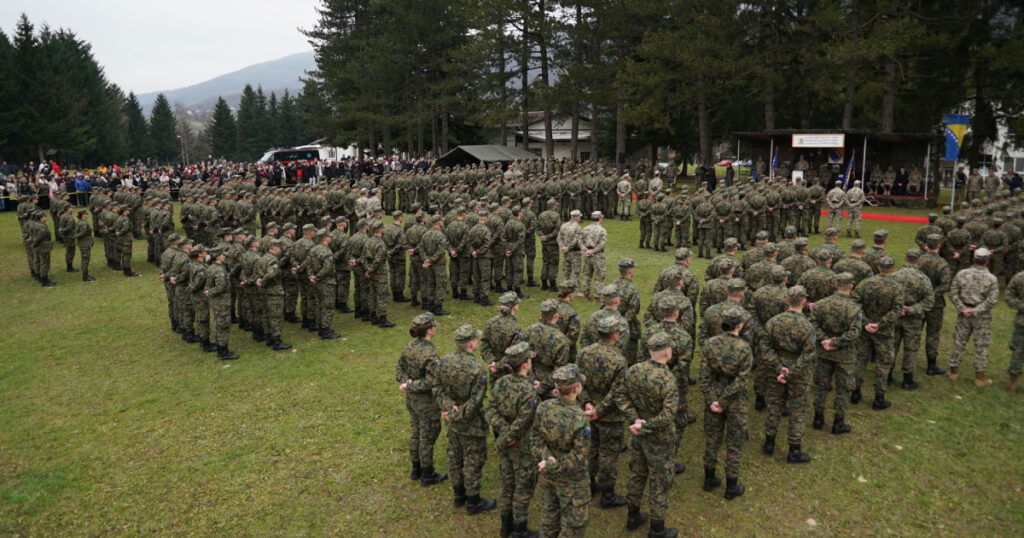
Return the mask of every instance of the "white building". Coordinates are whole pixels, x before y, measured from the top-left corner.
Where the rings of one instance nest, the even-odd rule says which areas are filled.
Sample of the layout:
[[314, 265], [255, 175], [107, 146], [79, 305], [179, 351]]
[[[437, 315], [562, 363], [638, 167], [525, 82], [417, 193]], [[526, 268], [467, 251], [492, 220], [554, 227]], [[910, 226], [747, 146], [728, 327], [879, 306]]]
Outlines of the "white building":
[[[1024, 148], [1014, 146], [1009, 136], [1007, 126], [1000, 122], [996, 140], [985, 145], [979, 166], [982, 175], [987, 175], [990, 169], [994, 169], [1000, 176], [1010, 169], [1019, 172], [1024, 170]], [[957, 165], [968, 169], [966, 162], [961, 161]]]
[[[543, 111], [529, 112], [529, 124], [527, 130], [529, 145], [528, 150], [540, 157], [561, 159], [571, 156], [571, 143], [572, 121], [571, 115], [555, 112], [552, 116], [552, 138], [554, 142], [553, 155], [545, 155], [545, 143], [546, 139], [544, 124], [545, 115]], [[579, 146], [579, 158], [583, 160], [590, 159], [590, 149], [591, 119], [580, 115], [578, 136]], [[523, 148], [523, 132], [518, 121], [512, 121], [507, 124], [508, 132], [504, 145]], [[494, 142], [501, 144], [500, 138]]]

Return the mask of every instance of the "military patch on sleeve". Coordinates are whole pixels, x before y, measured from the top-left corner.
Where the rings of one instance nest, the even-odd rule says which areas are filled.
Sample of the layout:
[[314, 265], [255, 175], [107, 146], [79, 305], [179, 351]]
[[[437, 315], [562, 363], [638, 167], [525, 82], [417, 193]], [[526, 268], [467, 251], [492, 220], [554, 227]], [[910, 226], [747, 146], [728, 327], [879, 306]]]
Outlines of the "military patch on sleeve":
[[585, 437], [589, 437], [591, 434], [591, 429], [589, 428], [584, 428], [583, 433], [583, 434]]
[[434, 360], [433, 362], [432, 360], [432, 365], [435, 366], [439, 365], [439, 361], [438, 360]]
[[485, 384], [487, 383], [487, 376], [481, 376], [480, 381]]
[[677, 396], [675, 399], [674, 397], [673, 403], [678, 404], [680, 400], [679, 399]]

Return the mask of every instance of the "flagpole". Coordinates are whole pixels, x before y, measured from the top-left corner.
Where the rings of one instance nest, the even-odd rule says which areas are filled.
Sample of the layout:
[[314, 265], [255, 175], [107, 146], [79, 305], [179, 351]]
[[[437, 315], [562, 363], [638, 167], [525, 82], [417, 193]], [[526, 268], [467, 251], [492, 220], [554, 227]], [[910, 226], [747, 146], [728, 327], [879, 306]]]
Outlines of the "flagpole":
[[860, 179], [862, 183], [862, 187], [866, 188], [867, 187], [865, 178], [866, 170], [867, 138], [868, 136], [865, 132], [863, 144], [862, 159], [862, 173]]
[[769, 165], [769, 181], [773, 183], [774, 181], [774, 140], [772, 137], [770, 140]]
[[930, 162], [930, 151], [931, 147], [929, 142], [927, 148], [925, 166], [925, 179], [923, 195], [926, 200], [928, 196]]

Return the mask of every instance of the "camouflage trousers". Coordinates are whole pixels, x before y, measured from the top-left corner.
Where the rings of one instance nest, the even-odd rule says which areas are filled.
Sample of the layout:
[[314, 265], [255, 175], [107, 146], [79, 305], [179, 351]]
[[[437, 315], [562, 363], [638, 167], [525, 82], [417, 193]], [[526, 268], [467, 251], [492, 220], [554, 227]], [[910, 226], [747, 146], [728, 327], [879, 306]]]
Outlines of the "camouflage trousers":
[[797, 444], [801, 443], [806, 419], [807, 400], [811, 382], [811, 376], [810, 365], [799, 369], [795, 375], [791, 375], [784, 384], [774, 380], [768, 384], [765, 396], [767, 407], [767, 415], [765, 421], [765, 433], [768, 437], [777, 435], [778, 427], [784, 412], [788, 410], [788, 443]]
[[408, 393], [406, 397], [406, 407], [410, 417], [410, 438], [408, 444], [411, 462], [417, 462], [424, 467], [433, 467], [434, 446], [440, 434], [441, 428], [441, 420], [440, 413], [435, 402], [429, 393], [416, 394]]
[[505, 262], [504, 249], [500, 247], [497, 251], [492, 251], [491, 260], [492, 289], [501, 289], [503, 281], [507, 281]]
[[771, 241], [776, 241], [782, 239], [782, 218], [779, 210], [772, 210], [766, 212], [767, 222], [767, 231], [768, 229]]
[[[731, 226], [730, 219], [716, 219], [713, 222], [712, 236], [713, 234], [713, 246], [717, 251], [720, 254], [724, 245], [724, 240], [728, 237], [731, 230]], [[720, 223], [719, 220], [725, 221]]]
[[34, 248], [26, 239], [23, 243], [26, 253], [27, 262], [30, 270], [30, 274], [37, 275], [38, 273], [36, 270], [36, 256], [34, 252]]
[[449, 460], [449, 471], [453, 485], [464, 485], [468, 496], [479, 495], [480, 491], [480, 482], [483, 468], [486, 461], [486, 436], [473, 436], [460, 434], [449, 429], [448, 434], [447, 456]]
[[854, 236], [859, 238], [860, 234], [862, 217], [862, 210], [860, 207], [854, 208], [851, 207], [848, 211], [848, 219], [847, 236], [850, 236], [851, 230]]
[[987, 366], [988, 354], [988, 348], [992, 341], [991, 326], [991, 314], [975, 315], [969, 318], [958, 314], [954, 330], [953, 350], [949, 360], [949, 367], [959, 367], [961, 363], [961, 357], [972, 335], [974, 339], [975, 354], [974, 365], [976, 372], [984, 372]]
[[179, 327], [186, 331], [193, 331], [194, 315], [190, 295], [187, 290], [185, 284], [180, 283], [174, 286], [175, 300]]
[[[172, 327], [177, 326], [178, 322], [178, 316], [175, 301], [175, 288], [168, 280], [163, 283], [167, 300], [168, 314]], [[82, 271], [86, 271], [85, 267]]]
[[209, 299], [201, 292], [191, 294], [191, 299], [195, 322], [195, 332], [198, 337], [205, 341], [209, 339], [210, 331], [210, 310]]
[[472, 286], [473, 278], [473, 265], [471, 256], [467, 252], [464, 258], [461, 252], [457, 257], [449, 260], [449, 266], [451, 270], [451, 284], [453, 288], [457, 288], [461, 290], [467, 290]]
[[926, 359], [929, 364], [937, 362], [943, 322], [944, 312], [944, 305], [926, 312], [924, 320], [925, 338], [925, 349]]
[[229, 333], [231, 325], [231, 301], [229, 295], [225, 294], [221, 296], [209, 299], [209, 304], [212, 314], [214, 325], [214, 338], [213, 342], [218, 346], [227, 347], [229, 342]]
[[762, 350], [756, 349], [754, 353], [755, 361], [752, 369], [753, 385], [753, 389], [756, 396], [765, 396], [769, 383], [772, 383], [775, 375], [769, 367], [765, 358]]
[[388, 264], [390, 279], [390, 290], [393, 296], [396, 296], [404, 294], [406, 274], [406, 260], [404, 252], [401, 256], [389, 259]]
[[698, 257], [709, 258], [711, 257], [712, 242], [712, 228], [699, 227], [697, 230]]
[[368, 287], [367, 294], [367, 305], [369, 310], [373, 315], [386, 318], [389, 299], [388, 295], [389, 291], [389, 280], [387, 270], [383, 265], [379, 271], [373, 273], [365, 279]]
[[1011, 354], [1008, 370], [1008, 375], [1015, 376], [1019, 376], [1024, 368], [1024, 325], [1015, 324], [1014, 329], [1009, 346]]
[[622, 449], [625, 426], [623, 421], [595, 421], [590, 423], [592, 432], [589, 459], [590, 463], [589, 467], [591, 482], [602, 488], [612, 489], [617, 482], [618, 459]]
[[746, 240], [748, 225], [746, 217], [735, 217], [730, 224], [730, 236], [736, 238], [742, 248], [743, 244]]
[[85, 275], [89, 274], [89, 268], [91, 260], [91, 246], [79, 246], [81, 271]]
[[283, 306], [284, 298], [283, 293], [263, 293], [261, 297], [264, 309], [262, 315], [266, 335], [271, 338], [280, 339], [282, 333], [281, 328], [283, 317]]
[[631, 444], [629, 467], [630, 475], [627, 488], [627, 500], [630, 505], [639, 506], [643, 498], [645, 485], [649, 488], [650, 500], [650, 516], [652, 520], [664, 520], [668, 505], [668, 493], [672, 486], [674, 475], [673, 471], [676, 446], [675, 442], [657, 442], [639, 437], [634, 437]]
[[747, 409], [748, 403], [746, 398], [741, 397], [723, 404], [724, 409], [722, 413], [715, 413], [705, 404], [704, 419], [705, 451], [704, 456], [704, 466], [708, 468], [716, 467], [719, 450], [724, 440], [726, 445], [725, 475], [732, 478], [738, 477], [739, 473], [743, 445], [747, 439]]
[[687, 216], [675, 226], [674, 237], [675, 247], [683, 247], [690, 248], [691, 229], [690, 218]]
[[648, 217], [641, 217], [639, 225], [640, 229], [640, 244], [645, 244], [653, 238], [652, 223], [651, 219]]
[[868, 362], [875, 364], [875, 373], [873, 385], [876, 392], [882, 392], [886, 390], [888, 377], [894, 362], [893, 341], [894, 341], [892, 328], [887, 328], [872, 334], [862, 331], [859, 343], [858, 366], [856, 380], [856, 389], [862, 386]]
[[335, 280], [336, 282], [334, 304], [337, 305], [344, 303], [347, 305], [350, 293], [351, 283], [352, 278], [351, 274], [346, 265], [346, 269], [336, 269], [335, 276]]
[[820, 207], [816, 206], [806, 208], [807, 230], [809, 235], [812, 231], [816, 234], [820, 234], [820, 226], [821, 214]]
[[747, 237], [747, 242], [753, 245], [756, 238], [756, 234], [761, 231], [768, 231], [767, 220], [766, 213], [760, 212], [756, 215], [749, 216], [749, 223]]
[[842, 213], [842, 208], [834, 209], [829, 207], [828, 217], [826, 225], [827, 228], [834, 228], [841, 231], [843, 218]]
[[665, 248], [666, 244], [671, 242], [672, 237], [672, 221], [664, 221], [655, 227], [654, 234], [654, 238], [655, 248], [660, 249]]
[[632, 203], [631, 196], [627, 195], [617, 199], [617, 215], [622, 216], [629, 216], [631, 213], [631, 201]]
[[523, 273], [523, 255], [522, 251], [517, 252], [513, 251], [511, 255], [504, 258], [505, 264], [505, 273], [508, 286], [513, 289], [522, 287]]
[[575, 284], [579, 283], [579, 276], [582, 260], [582, 253], [578, 250], [570, 250], [563, 254], [563, 281]]
[[687, 398], [689, 387], [688, 377], [689, 367], [689, 362], [682, 362], [677, 365], [675, 372], [679, 403], [675, 419], [676, 433], [676, 450], [678, 452], [685, 429], [689, 424], [688, 418], [689, 412]]
[[[418, 301], [422, 293], [422, 275], [423, 271], [422, 264], [423, 261], [421, 257], [417, 256], [410, 256], [409, 263], [409, 286], [410, 298]], [[358, 287], [356, 292], [358, 295]]]
[[315, 321], [317, 317], [317, 313], [319, 309], [319, 295], [316, 290], [316, 285], [310, 282], [307, 276], [300, 273], [299, 288], [301, 299], [301, 318], [304, 320], [310, 320]]
[[132, 251], [133, 243], [130, 235], [120, 239], [117, 245], [119, 260], [120, 265], [122, 269], [126, 269], [131, 268], [132, 262]]
[[499, 452], [499, 471], [501, 486], [497, 504], [501, 512], [512, 511], [514, 522], [527, 522], [528, 516], [529, 504], [533, 496], [537, 475], [537, 462], [530, 452], [529, 448], [516, 446]]
[[924, 325], [924, 317], [913, 317], [905, 316], [897, 321], [895, 329], [893, 346], [894, 354], [898, 353], [902, 344], [903, 351], [902, 372], [905, 374], [915, 374], [918, 360], [921, 335]]
[[541, 280], [557, 281], [558, 277], [559, 257], [560, 253], [557, 243], [553, 241], [546, 241], [541, 244], [542, 261]]
[[35, 255], [35, 268], [40, 277], [44, 278], [48, 276], [50, 270], [52, 246], [52, 243], [48, 242], [43, 242], [35, 247], [33, 251]]
[[599, 290], [603, 287], [606, 274], [605, 254], [603, 253], [595, 253], [591, 256], [582, 256], [582, 274], [578, 291], [587, 297], [591, 297], [595, 290]]
[[239, 317], [242, 324], [251, 325], [254, 320], [254, 301], [253, 297], [254, 293], [252, 286], [248, 287], [239, 287], [238, 306]]
[[65, 261], [67, 266], [72, 266], [74, 261], [76, 249], [76, 244], [73, 239], [70, 241], [62, 242], [65, 250]]
[[284, 312], [288, 315], [294, 315], [297, 309], [300, 290], [300, 284], [298, 280], [287, 276], [283, 281], [284, 295]]
[[553, 479], [548, 477], [543, 473], [539, 473], [538, 484], [541, 515], [540, 535], [544, 537], [574, 538], [583, 536], [589, 519], [589, 506], [591, 499], [591, 492], [585, 475], [581, 476], [576, 480]]
[[533, 282], [535, 277], [535, 269], [534, 269], [536, 257], [536, 240], [533, 234], [528, 234], [523, 243], [523, 249], [525, 260], [525, 270], [528, 281]]
[[360, 264], [356, 264], [352, 269], [352, 273], [354, 278], [354, 306], [359, 311], [369, 311], [369, 300], [370, 284], [365, 274], [365, 270], [364, 266]]
[[814, 383], [815, 391], [813, 404], [815, 412], [824, 412], [828, 395], [835, 386], [834, 411], [835, 417], [845, 417], [847, 406], [849, 402], [850, 394], [855, 387], [856, 359], [852, 350], [840, 350], [836, 352], [819, 351], [815, 363]]
[[491, 258], [478, 257], [473, 259], [473, 272], [474, 294], [478, 296], [486, 296], [490, 293], [491, 285]]
[[335, 310], [333, 302], [336, 292], [336, 286], [333, 281], [321, 282], [315, 284], [313, 288], [315, 292], [318, 296], [316, 314], [316, 318], [317, 324], [320, 329], [325, 329], [330, 328]]

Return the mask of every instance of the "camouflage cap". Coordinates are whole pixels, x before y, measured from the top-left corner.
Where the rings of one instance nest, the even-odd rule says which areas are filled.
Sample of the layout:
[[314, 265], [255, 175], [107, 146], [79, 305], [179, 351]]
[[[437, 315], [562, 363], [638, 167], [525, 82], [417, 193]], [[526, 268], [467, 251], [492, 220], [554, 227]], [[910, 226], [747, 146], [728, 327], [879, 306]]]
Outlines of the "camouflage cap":
[[995, 226], [999, 226], [1003, 224], [1004, 224], [1005, 220], [1003, 218], [999, 217], [994, 217], [991, 222]]
[[181, 246], [193, 246], [197, 243], [194, 239], [189, 238], [186, 238], [181, 241]]
[[806, 247], [810, 244], [808, 238], [804, 237], [798, 237], [795, 241], [794, 243], [796, 247]]
[[399, 218], [403, 216], [403, 215], [402, 211], [398, 210], [396, 210], [392, 212], [391, 216], [394, 218]]
[[848, 272], [840, 272], [834, 276], [837, 286], [846, 286], [853, 285], [855, 281], [855, 277], [852, 273]]
[[500, 296], [498, 300], [498, 304], [502, 306], [513, 306], [519, 304], [520, 300], [518, 296], [515, 292], [507, 292]]
[[286, 223], [285, 224], [282, 228], [283, 231], [295, 230], [299, 227], [294, 223], [290, 222]]
[[244, 229], [239, 227], [232, 230], [230, 232], [234, 235], [242, 235], [246, 233]]
[[558, 311], [558, 301], [555, 299], [547, 299], [541, 303], [539, 308], [542, 314], [549, 314]]
[[906, 251], [906, 258], [910, 260], [917, 260], [921, 257], [922, 253], [918, 248], [914, 248], [912, 247]]
[[580, 217], [582, 216], [582, 212], [578, 210], [572, 210], [570, 213], [570, 217]]
[[624, 321], [620, 318], [611, 316], [607, 316], [599, 319], [596, 324], [596, 327], [599, 333], [608, 334], [614, 332], [622, 332], [624, 328]]
[[742, 291], [746, 289], [746, 284], [744, 280], [739, 278], [733, 278], [728, 280], [727, 285], [726, 283], [727, 290], [731, 292]]
[[212, 258], [216, 258], [218, 256], [222, 254], [226, 254], [226, 250], [222, 247], [217, 246], [219, 247], [209, 248], [208, 252]]
[[691, 257], [692, 253], [689, 248], [681, 247], [674, 250], [674, 256], [676, 260], [684, 260]]
[[673, 341], [669, 334], [662, 332], [657, 332], [650, 335], [647, 339], [647, 346], [650, 351], [660, 351], [664, 349], [672, 347]]
[[553, 198], [549, 198], [546, 202], [548, 206], [557, 205], [558, 205], [558, 202]]
[[507, 361], [516, 363], [516, 366], [523, 363], [527, 360], [536, 356], [536, 353], [532, 351], [528, 342], [523, 341], [506, 348], [504, 351], [504, 359]]
[[974, 259], [978, 261], [987, 260], [991, 255], [991, 251], [985, 247], [981, 247], [974, 251]]
[[887, 239], [889, 235], [889, 234], [888, 230], [884, 229], [878, 229], [873, 232], [872, 236], [876, 238]]
[[851, 243], [851, 249], [856, 250], [862, 250], [866, 248], [866, 242], [862, 239], [854, 239]]
[[722, 321], [734, 325], [747, 320], [749, 316], [748, 312], [740, 306], [735, 304], [726, 304], [722, 311]]
[[794, 226], [790, 225], [786, 227], [784, 231], [784, 235], [789, 236], [795, 235], [799, 232], [797, 232], [797, 228]]
[[308, 223], [303, 225], [301, 229], [304, 235], [307, 232], [311, 231], [315, 232], [316, 230], [316, 226], [310, 223]]
[[771, 270], [771, 277], [774, 282], [781, 282], [782, 279], [789, 276], [789, 271], [780, 265], [774, 265]]
[[330, 236], [330, 232], [325, 228], [321, 228], [316, 230], [315, 239], [318, 242]]
[[208, 247], [200, 243], [194, 245], [192, 251], [193, 253], [202, 252], [206, 252], [208, 249]]
[[482, 336], [482, 332], [468, 323], [457, 328], [454, 333], [454, 340], [458, 343], [466, 343], [479, 338]]
[[575, 292], [576, 290], [576, 283], [571, 281], [563, 281], [558, 283], [558, 288], [560, 293]]
[[969, 221], [968, 220], [966, 216], [961, 214], [960, 215], [956, 215], [954, 218], [957, 223], [960, 224], [964, 224]]
[[931, 234], [927, 234], [926, 241], [929, 246], [934, 248], [939, 245], [943, 242], [943, 236], [940, 234], [935, 233]]
[[595, 211], [591, 213], [590, 218], [593, 220], [602, 219], [604, 214], [600, 211]]
[[183, 238], [178, 234], [176, 233], [172, 233], [168, 235], [167, 240], [170, 242], [174, 242], [179, 241]]
[[822, 248], [823, 249], [816, 249], [814, 253], [814, 258], [818, 261], [822, 262], [827, 260], [832, 259], [832, 254], [830, 250]]
[[730, 269], [735, 268], [735, 260], [731, 257], [725, 256], [727, 257], [722, 257], [714, 261], [716, 268], [722, 273], [726, 272]]
[[766, 254], [777, 252], [778, 249], [776, 244], [771, 242], [770, 242], [765, 244], [765, 245], [761, 247], [763, 252]]
[[768, 232], [764, 230], [763, 230], [756, 232], [755, 239], [764, 240], [768, 240], [770, 236]]
[[627, 257], [619, 260], [618, 265], [619, 269], [631, 268], [636, 267], [636, 263], [631, 257]]
[[266, 229], [277, 228], [279, 227], [276, 221], [272, 221], [268, 223], [267, 222]]
[[368, 221], [364, 218], [360, 218], [357, 222], [356, 227], [358, 228], [362, 228], [367, 226], [368, 225]]
[[824, 233], [825, 237], [837, 237], [839, 233], [838, 229], [833, 227], [829, 227], [828, 229], [827, 227]]
[[895, 261], [892, 257], [888, 256], [882, 256], [877, 260], [876, 265], [881, 269], [885, 269], [893, 267], [895, 265]]
[[727, 248], [738, 248], [739, 246], [739, 241], [735, 238], [731, 237], [724, 239], [724, 247]]
[[430, 312], [426, 313], [423, 313], [416, 316], [412, 319], [412, 326], [418, 328], [428, 328], [436, 326], [436, 322], [434, 316]]
[[807, 298], [807, 292], [803, 285], [797, 285], [792, 287], [788, 288], [787, 293], [787, 299], [791, 301], [795, 301]]
[[656, 307], [663, 312], [682, 308], [682, 302], [678, 296], [669, 294], [661, 297], [657, 302]]
[[477, 213], [478, 217], [488, 217], [490, 213], [489, 212], [489, 211], [485, 209], [482, 209]]
[[586, 376], [582, 373], [577, 365], [572, 363], [560, 367], [555, 370], [552, 375], [552, 378], [555, 384], [562, 386], [571, 385], [575, 383], [586, 383]]
[[616, 298], [620, 296], [617, 288], [613, 285], [609, 284], [604, 286], [598, 290], [598, 295], [603, 299], [611, 299]]

